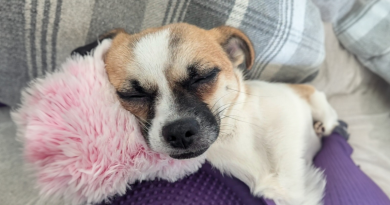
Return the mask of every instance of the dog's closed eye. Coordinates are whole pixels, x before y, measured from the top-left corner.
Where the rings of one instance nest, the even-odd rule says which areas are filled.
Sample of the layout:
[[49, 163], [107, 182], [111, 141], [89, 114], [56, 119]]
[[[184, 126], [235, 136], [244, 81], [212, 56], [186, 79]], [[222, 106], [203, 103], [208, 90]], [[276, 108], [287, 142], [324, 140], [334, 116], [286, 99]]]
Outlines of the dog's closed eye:
[[192, 87], [197, 87], [203, 84], [204, 84], [208, 83], [214, 80], [220, 71], [221, 70], [217, 68], [213, 68], [212, 70], [207, 73], [202, 75], [198, 75], [196, 74], [192, 75], [189, 84]]
[[150, 101], [153, 97], [155, 93], [151, 93], [146, 91], [143, 87], [141, 87], [139, 82], [135, 80], [133, 81], [131, 81], [132, 89], [128, 90], [118, 91], [117, 92], [118, 97], [123, 100], [129, 102], [145, 102]]
[[127, 102], [146, 102], [152, 100], [156, 93], [154, 92], [146, 91], [140, 84], [137, 80], [133, 80], [131, 81], [132, 89], [128, 90], [121, 90], [116, 92], [119, 98]]
[[146, 99], [150, 98], [150, 96], [149, 94], [135, 91], [135, 92], [132, 91], [128, 92], [124, 91], [126, 92], [117, 91], [117, 95], [123, 100], [129, 101], [130, 100], [138, 100], [136, 101], [143, 100], [148, 100]]

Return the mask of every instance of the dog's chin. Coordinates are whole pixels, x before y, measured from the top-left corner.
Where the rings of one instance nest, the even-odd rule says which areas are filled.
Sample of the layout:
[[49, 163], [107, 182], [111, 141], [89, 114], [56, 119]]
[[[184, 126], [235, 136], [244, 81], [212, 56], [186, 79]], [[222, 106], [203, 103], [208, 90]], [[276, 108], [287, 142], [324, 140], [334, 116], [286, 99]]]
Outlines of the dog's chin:
[[189, 152], [178, 154], [172, 154], [168, 155], [172, 158], [177, 159], [188, 159], [197, 157], [201, 155], [206, 152], [208, 148], [205, 148], [203, 149], [191, 152]]

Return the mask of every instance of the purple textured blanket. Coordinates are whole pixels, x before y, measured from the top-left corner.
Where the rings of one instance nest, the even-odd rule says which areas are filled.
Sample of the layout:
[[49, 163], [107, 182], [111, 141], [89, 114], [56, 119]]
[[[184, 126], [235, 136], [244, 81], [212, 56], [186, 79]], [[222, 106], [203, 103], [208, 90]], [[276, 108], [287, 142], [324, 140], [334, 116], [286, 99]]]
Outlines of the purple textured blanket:
[[[234, 204], [240, 204], [247, 205], [251, 204], [270, 205], [275, 203], [271, 200], [255, 197], [250, 194], [249, 189], [246, 185], [237, 179], [228, 176], [224, 176], [217, 170], [213, 168], [207, 162], [198, 172], [179, 181], [172, 183], [161, 180], [143, 182], [132, 185], [132, 189], [127, 191], [125, 195], [112, 199], [111, 204], [116, 205], [139, 204], [196, 204], [219, 204], [223, 205]], [[323, 139], [323, 147], [314, 160], [315, 165], [323, 169], [327, 179], [327, 183], [324, 200], [324, 205], [365, 205], [369, 204], [382, 205], [390, 205], [390, 200], [376, 184], [356, 166], [350, 157], [352, 149], [343, 136], [337, 133], [333, 133], [332, 135]]]

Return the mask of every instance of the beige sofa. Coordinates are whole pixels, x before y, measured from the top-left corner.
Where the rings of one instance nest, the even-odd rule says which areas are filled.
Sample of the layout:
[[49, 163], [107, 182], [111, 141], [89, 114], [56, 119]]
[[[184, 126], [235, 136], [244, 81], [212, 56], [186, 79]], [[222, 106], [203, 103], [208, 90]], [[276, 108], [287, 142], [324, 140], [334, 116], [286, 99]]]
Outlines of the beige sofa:
[[330, 24], [325, 24], [326, 38], [326, 60], [322, 65], [319, 74], [311, 84], [321, 90], [325, 91], [328, 97], [330, 102], [337, 111], [340, 118], [346, 121], [349, 125], [349, 130], [351, 135], [349, 142], [354, 149], [352, 157], [356, 164], [381, 187], [384, 192], [390, 197], [390, 85], [385, 81], [361, 65], [355, 57], [344, 49], [339, 43]]

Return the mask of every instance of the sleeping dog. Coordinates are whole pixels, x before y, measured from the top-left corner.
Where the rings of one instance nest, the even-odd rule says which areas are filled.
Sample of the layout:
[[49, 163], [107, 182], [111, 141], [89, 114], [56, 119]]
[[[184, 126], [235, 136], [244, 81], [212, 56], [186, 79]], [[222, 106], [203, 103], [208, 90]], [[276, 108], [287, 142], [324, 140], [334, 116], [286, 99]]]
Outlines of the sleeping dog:
[[[233, 175], [247, 184], [254, 195], [273, 199], [278, 204], [321, 204], [325, 183], [322, 172], [312, 166], [312, 159], [321, 146], [318, 134], [329, 135], [337, 124], [337, 114], [327, 101], [325, 95], [308, 85], [273, 83], [243, 80], [243, 71], [252, 67], [255, 56], [251, 41], [242, 31], [228, 26], [222, 26], [207, 30], [183, 23], [179, 23], [146, 30], [136, 34], [129, 34], [119, 28], [102, 36], [100, 40], [107, 38], [112, 38], [112, 45], [104, 58], [109, 79], [116, 90], [118, 98], [122, 106], [136, 116], [142, 128], [145, 139], [149, 147], [156, 152], [164, 153], [176, 159], [194, 158], [206, 153], [208, 161], [222, 172]], [[98, 45], [98, 41], [77, 49], [73, 53], [85, 54]], [[313, 127], [313, 121], [322, 122], [319, 134]]]

